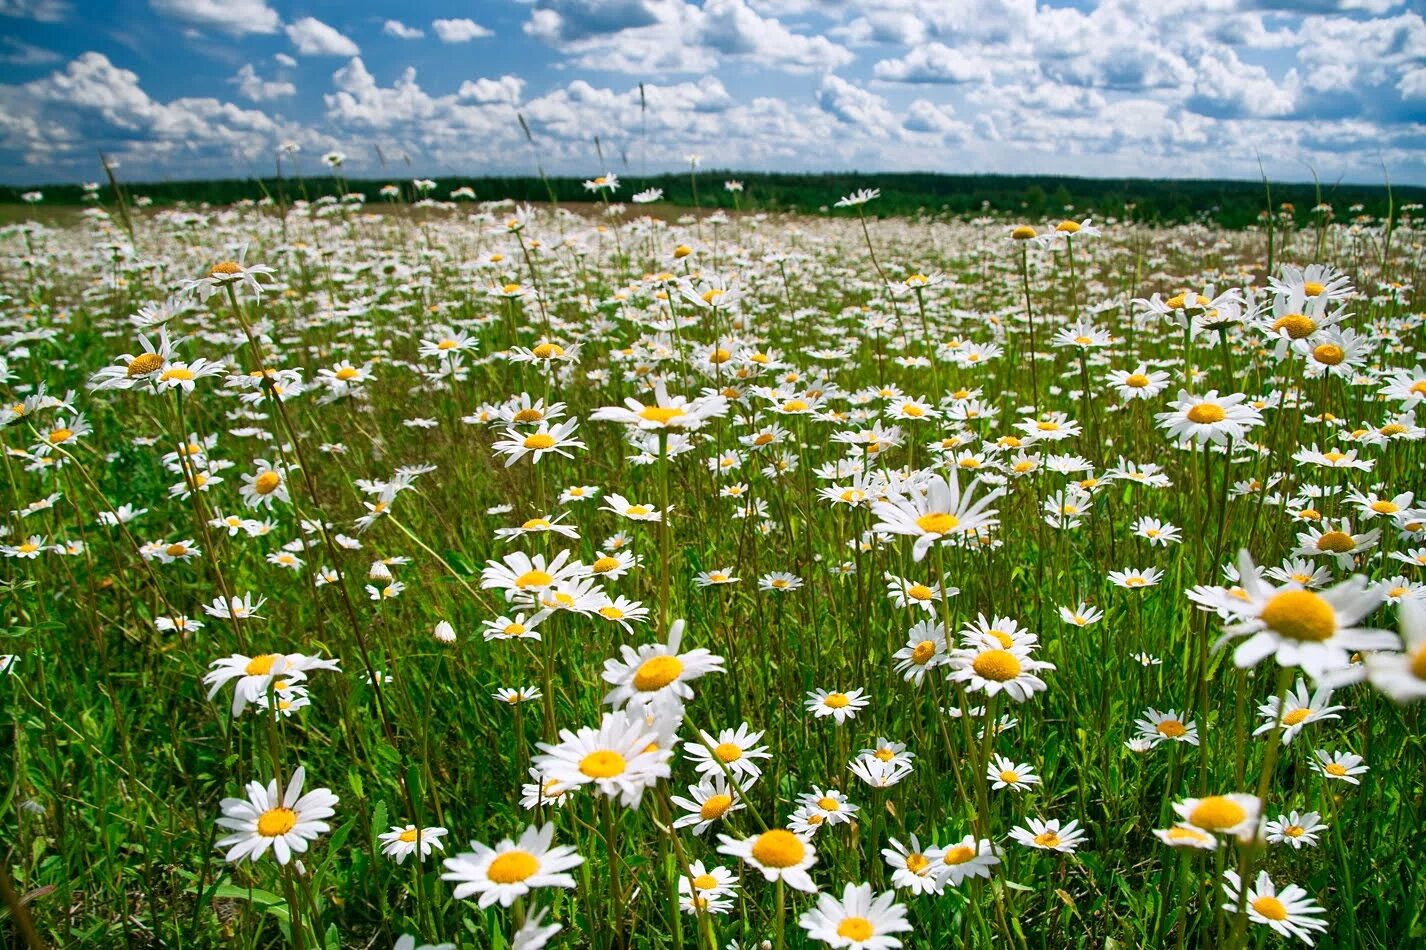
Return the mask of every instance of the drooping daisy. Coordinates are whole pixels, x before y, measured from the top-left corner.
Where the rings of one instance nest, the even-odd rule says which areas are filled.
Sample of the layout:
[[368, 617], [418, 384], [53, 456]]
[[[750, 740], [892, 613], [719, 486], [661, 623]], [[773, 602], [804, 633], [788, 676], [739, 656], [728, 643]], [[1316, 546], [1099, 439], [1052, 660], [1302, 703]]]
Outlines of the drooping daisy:
[[874, 897], [870, 884], [855, 885], [847, 883], [840, 900], [829, 894], [820, 894], [816, 906], [800, 915], [799, 922], [810, 938], [835, 948], [866, 948], [870, 950], [891, 950], [902, 946], [902, 941], [890, 934], [912, 931], [912, 926], [906, 919], [906, 907], [896, 903], [894, 891], [888, 891]]
[[1217, 838], [1212, 834], [1194, 826], [1185, 824], [1176, 824], [1166, 829], [1155, 829], [1154, 834], [1164, 843], [1172, 847], [1186, 847], [1204, 850], [1213, 850], [1217, 848], [1218, 844]]
[[517, 842], [507, 838], [491, 848], [477, 842], [470, 843], [474, 850], [445, 859], [443, 879], [457, 882], [452, 896], [458, 900], [479, 894], [479, 907], [484, 908], [498, 902], [505, 908], [537, 887], [576, 887], [574, 878], [565, 872], [583, 863], [584, 859], [570, 846], [553, 846], [554, 825], [548, 824], [542, 827], [531, 825], [526, 828]]
[[680, 876], [678, 885], [681, 908], [685, 913], [694, 914], [704, 913], [718, 915], [727, 913], [733, 906], [733, 899], [740, 885], [736, 876], [729, 868], [719, 866], [708, 869], [700, 859], [690, 863], [686, 874]]
[[270, 848], [279, 864], [286, 865], [294, 854], [304, 854], [313, 840], [331, 829], [325, 819], [333, 815], [339, 799], [329, 789], [321, 788], [302, 793], [306, 770], [299, 766], [293, 773], [284, 792], [275, 778], [266, 787], [255, 781], [246, 785], [247, 798], [224, 798], [220, 804], [223, 816], [215, 823], [232, 833], [215, 842], [215, 847], [225, 851], [224, 859], [229, 862], [258, 861]]

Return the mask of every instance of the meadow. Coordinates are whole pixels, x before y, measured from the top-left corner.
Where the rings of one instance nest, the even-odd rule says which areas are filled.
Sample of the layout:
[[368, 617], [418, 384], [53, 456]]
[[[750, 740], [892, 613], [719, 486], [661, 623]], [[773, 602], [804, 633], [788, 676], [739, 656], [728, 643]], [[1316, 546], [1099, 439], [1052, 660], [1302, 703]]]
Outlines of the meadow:
[[1090, 216], [882, 217], [876, 191], [853, 191], [820, 216], [671, 207], [602, 175], [579, 207], [473, 200], [417, 184], [380, 202], [359, 196], [161, 208], [103, 201], [44, 223], [41, 203], [0, 226], [0, 375], [6, 495], [0, 530], [0, 715], [4, 715], [3, 930], [13, 946], [317, 947], [1081, 947], [1408, 946], [1426, 943], [1426, 879], [1414, 850], [1426, 825], [1426, 438], [1420, 206], [1273, 214], [1251, 229]]

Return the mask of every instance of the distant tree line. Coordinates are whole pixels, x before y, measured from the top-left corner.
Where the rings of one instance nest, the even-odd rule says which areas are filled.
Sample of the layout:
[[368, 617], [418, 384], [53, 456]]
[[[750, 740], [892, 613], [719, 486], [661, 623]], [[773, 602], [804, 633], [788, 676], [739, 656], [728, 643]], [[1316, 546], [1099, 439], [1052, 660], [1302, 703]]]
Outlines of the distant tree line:
[[[698, 207], [814, 213], [831, 208], [840, 197], [862, 188], [880, 188], [881, 197], [865, 209], [870, 213], [966, 217], [985, 213], [1035, 221], [1077, 215], [1171, 223], [1198, 220], [1224, 227], [1245, 227], [1269, 209], [1269, 191], [1262, 182], [1233, 180], [1117, 179], [1007, 175], [950, 175], [930, 173], [753, 173], [701, 168], [696, 175]], [[146, 196], [156, 206], [205, 203], [217, 205], [267, 197], [287, 203], [350, 192], [362, 193], [371, 204], [391, 200], [380, 195], [383, 186], [399, 185], [401, 202], [420, 198], [411, 179], [343, 179], [322, 175], [284, 178], [138, 182], [121, 185], [129, 196]], [[1330, 205], [1336, 221], [1364, 215], [1384, 219], [1390, 208], [1386, 186], [1324, 183], [1318, 187], [1310, 183], [1270, 183], [1271, 208], [1304, 224], [1315, 222], [1318, 201]], [[580, 178], [499, 177], [444, 177], [425, 194], [446, 201], [453, 190], [470, 187], [479, 201], [510, 199], [523, 202], [574, 202], [594, 200]], [[625, 200], [643, 189], [662, 188], [664, 204], [693, 207], [694, 183], [687, 172], [624, 178], [612, 200]], [[75, 183], [32, 187], [0, 186], [0, 203], [18, 202], [25, 192], [42, 191], [45, 205], [78, 205], [86, 202], [84, 189]], [[1426, 203], [1426, 187], [1396, 186], [1390, 197], [1398, 214], [1403, 205]], [[98, 191], [98, 201], [108, 204], [114, 196], [107, 182]], [[725, 181], [741, 181], [741, 192], [725, 190]]]

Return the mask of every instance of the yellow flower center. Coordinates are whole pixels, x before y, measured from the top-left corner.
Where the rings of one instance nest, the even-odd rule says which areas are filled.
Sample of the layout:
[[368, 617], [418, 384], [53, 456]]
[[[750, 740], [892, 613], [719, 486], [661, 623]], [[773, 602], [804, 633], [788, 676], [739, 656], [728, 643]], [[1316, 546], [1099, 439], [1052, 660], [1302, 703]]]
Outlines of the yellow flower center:
[[1157, 724], [1155, 728], [1158, 733], [1168, 738], [1178, 738], [1184, 736], [1187, 731], [1186, 727], [1181, 721], [1173, 719], [1165, 719]]
[[1398, 423], [1389, 423], [1378, 430], [1381, 435], [1386, 436], [1394, 436], [1403, 434], [1408, 431], [1405, 425]]
[[523, 446], [528, 449], [539, 450], [553, 448], [557, 443], [557, 439], [546, 433], [537, 433], [527, 437], [523, 442]]
[[1038, 235], [1036, 231], [1033, 227], [1026, 225], [1023, 225], [1015, 227], [1011, 235], [1012, 239], [1019, 241], [1029, 240], [1034, 238]]
[[1262, 895], [1253, 900], [1252, 907], [1260, 916], [1273, 921], [1282, 921], [1288, 919], [1289, 913], [1283, 902], [1273, 895]]
[[732, 352], [722, 347], [716, 349], [709, 355], [708, 360], [710, 363], [717, 364], [725, 363], [732, 358]]
[[650, 506], [640, 504], [629, 506], [626, 510], [625, 514], [632, 516], [644, 516], [649, 514], [652, 510]]
[[565, 351], [563, 347], [558, 344], [546, 342], [538, 345], [532, 350], [532, 354], [539, 359], [552, 359], [563, 355]]
[[975, 673], [984, 679], [999, 682], [1011, 680], [1020, 675], [1022, 668], [1020, 660], [1012, 653], [1003, 649], [991, 649], [982, 652], [973, 660], [972, 667]]
[[634, 674], [633, 683], [636, 689], [646, 692], [658, 690], [677, 680], [683, 670], [683, 664], [677, 657], [669, 655], [658, 655], [645, 660]]
[[1061, 842], [1060, 836], [1054, 832], [1047, 831], [1038, 835], [1033, 839], [1035, 844], [1045, 848], [1055, 848], [1059, 846]]
[[743, 750], [738, 744], [731, 742], [724, 742], [714, 748], [714, 753], [720, 761], [727, 763], [739, 760], [743, 757]]
[[1081, 228], [1080, 224], [1070, 220], [1064, 220], [1057, 225], [1056, 230], [1062, 233], [1073, 234], [1078, 232]]
[[908, 870], [919, 875], [929, 867], [930, 862], [923, 854], [917, 853], [911, 853], [906, 856], [905, 865]]
[[1341, 777], [1347, 775], [1348, 769], [1343, 765], [1335, 762], [1326, 765], [1324, 769], [1328, 774], [1337, 777]]
[[256, 676], [266, 675], [270, 673], [275, 662], [281, 658], [281, 654], [265, 654], [251, 658], [244, 668], [245, 675]]
[[607, 573], [618, 568], [620, 562], [614, 557], [605, 556], [599, 558], [592, 564], [591, 569], [596, 573]]
[[829, 796], [824, 796], [819, 798], [817, 804], [819, 808], [825, 811], [835, 812], [840, 811], [840, 804], [836, 799]]
[[188, 549], [186, 545], [182, 543], [172, 543], [166, 549], [166, 554], [173, 557], [178, 557], [188, 553]]
[[157, 353], [144, 353], [131, 360], [126, 370], [126, 377], [131, 378], [147, 375], [157, 371], [164, 365], [164, 357]]
[[957, 865], [965, 863], [969, 861], [976, 856], [976, 851], [967, 845], [961, 844], [946, 851], [941, 861], [947, 865]]
[[1412, 675], [1419, 680], [1426, 680], [1426, 644], [1422, 645], [1413, 656], [1409, 669]]
[[1004, 770], [999, 773], [1000, 781], [1007, 784], [1015, 784], [1019, 782], [1020, 778], [1017, 772], [1013, 770]]
[[627, 766], [627, 761], [622, 755], [612, 750], [598, 750], [587, 755], [581, 760], [578, 767], [580, 772], [589, 778], [600, 779], [613, 777], [623, 774]]
[[725, 794], [715, 794], [707, 799], [700, 808], [700, 817], [705, 820], [712, 820], [720, 818], [726, 813], [733, 803], [732, 796]]
[[215, 277], [224, 276], [228, 276], [240, 273], [242, 269], [238, 262], [230, 261], [222, 261], [214, 265], [210, 271], [210, 276]]
[[521, 290], [521, 285], [517, 283], [510, 283], [503, 285], [502, 290], [503, 294], [511, 295], [519, 293]]
[[1390, 501], [1384, 500], [1379, 500], [1371, 503], [1370, 508], [1375, 512], [1381, 514], [1396, 514], [1400, 509], [1396, 504]]
[[1286, 331], [1290, 339], [1302, 339], [1312, 334], [1317, 328], [1316, 322], [1303, 314], [1287, 314], [1275, 321], [1272, 326], [1273, 332]]
[[934, 596], [934, 592], [930, 587], [920, 584], [914, 584], [906, 590], [907, 596], [918, 601], [928, 601]]
[[1315, 545], [1318, 551], [1340, 554], [1352, 551], [1356, 545], [1352, 537], [1343, 531], [1330, 531], [1320, 536]]
[[1196, 424], [1205, 425], [1211, 425], [1222, 421], [1227, 417], [1223, 408], [1215, 403], [1206, 402], [1194, 405], [1186, 413], [1188, 420]]
[[417, 839], [420, 833], [418, 829], [412, 828], [406, 830], [401, 833], [398, 840], [407, 843], [414, 843]]
[[651, 405], [643, 408], [639, 414], [641, 418], [664, 426], [673, 419], [684, 415], [685, 411], [682, 407], [674, 406], [665, 406]]
[[297, 823], [297, 816], [294, 810], [283, 807], [278, 807], [266, 811], [258, 818], [256, 830], [262, 836], [272, 838], [284, 835], [291, 831]]
[[1337, 365], [1343, 362], [1345, 358], [1345, 354], [1342, 348], [1334, 344], [1321, 344], [1313, 350], [1313, 358], [1319, 363], [1330, 366]]
[[265, 495], [270, 494], [277, 489], [281, 482], [281, 478], [279, 474], [273, 471], [267, 471], [258, 476], [254, 482], [254, 490], [259, 494]]
[[805, 401], [798, 399], [793, 399], [785, 402], [782, 407], [783, 412], [802, 412], [807, 410], [810, 406]]
[[1235, 801], [1223, 796], [1210, 796], [1200, 800], [1188, 816], [1189, 822], [1200, 828], [1211, 831], [1220, 831], [1240, 825], [1248, 817], [1245, 809]]
[[517, 423], [528, 423], [541, 421], [544, 417], [543, 411], [533, 408], [524, 408], [515, 413], [512, 420]]
[[773, 829], [760, 834], [751, 849], [751, 855], [762, 866], [777, 869], [792, 867], [802, 861], [806, 852], [806, 847], [802, 840], [792, 833], [781, 829]]
[[824, 705], [829, 708], [836, 709], [846, 708], [850, 702], [849, 697], [845, 694], [838, 692], [834, 692], [827, 695], [823, 700]]
[[934, 656], [936, 652], [936, 645], [934, 641], [930, 640], [923, 640], [914, 648], [911, 657], [912, 661], [919, 665], [923, 665], [930, 661]]
[[513, 884], [521, 882], [536, 874], [539, 868], [539, 861], [531, 854], [522, 850], [511, 850], [498, 855], [489, 865], [486, 872], [487, 878], [494, 884]]
[[335, 371], [335, 375], [338, 380], [346, 381], [355, 378], [359, 375], [359, 370], [349, 366], [344, 366]]
[[1306, 707], [1292, 710], [1285, 715], [1282, 720], [1283, 724], [1289, 726], [1298, 725], [1308, 718], [1311, 714], [1311, 709]]
[[195, 378], [195, 374], [189, 369], [185, 367], [174, 367], [165, 371], [160, 377], [160, 381], [164, 382], [176, 380], [183, 381], [191, 381]]
[[69, 440], [74, 434], [72, 429], [60, 427], [50, 432], [47, 437], [48, 441], [52, 444], [57, 445]]
[[1303, 288], [1305, 296], [1312, 297], [1321, 295], [1325, 290], [1324, 284], [1317, 282], [1305, 282]]
[[852, 916], [844, 918], [837, 926], [836, 933], [840, 936], [853, 941], [866, 941], [875, 934], [874, 926], [868, 918]]
[[515, 582], [516, 587], [521, 589], [546, 586], [550, 585], [554, 579], [549, 573], [538, 569], [534, 569], [519, 576]]
[[1264, 609], [1260, 618], [1269, 628], [1281, 635], [1298, 641], [1317, 642], [1329, 639], [1336, 631], [1337, 621], [1333, 608], [1323, 597], [1313, 592], [1305, 591], [1285, 591], [1274, 596]]
[[1150, 379], [1146, 374], [1134, 373], [1126, 377], [1125, 382], [1126, 385], [1133, 388], [1144, 388], [1150, 385]]
[[943, 512], [932, 512], [916, 518], [916, 526], [928, 534], [947, 534], [956, 529], [960, 523], [958, 518], [951, 514]]

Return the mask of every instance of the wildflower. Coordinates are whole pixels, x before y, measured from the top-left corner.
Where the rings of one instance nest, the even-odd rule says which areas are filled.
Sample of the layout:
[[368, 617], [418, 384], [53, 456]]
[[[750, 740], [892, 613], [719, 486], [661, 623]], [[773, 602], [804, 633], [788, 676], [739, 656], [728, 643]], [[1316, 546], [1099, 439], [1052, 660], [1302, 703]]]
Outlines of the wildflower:
[[894, 891], [888, 891], [874, 897], [870, 884], [855, 885], [847, 883], [840, 900], [829, 894], [820, 894], [814, 908], [802, 913], [798, 922], [811, 938], [832, 947], [865, 948], [869, 950], [884, 950], [901, 947], [903, 942], [889, 934], [911, 931], [913, 926], [906, 919], [906, 907], [896, 903]]
[[472, 841], [472, 850], [444, 860], [445, 870], [442, 879], [457, 882], [452, 896], [458, 900], [479, 894], [479, 907], [484, 908], [498, 902], [505, 908], [538, 887], [575, 888], [575, 879], [565, 872], [583, 863], [584, 859], [570, 846], [553, 846], [554, 825], [528, 826], [516, 842], [506, 837], [493, 848]]
[[414, 853], [422, 863], [432, 850], [443, 850], [444, 844], [440, 839], [448, 833], [444, 827], [419, 828], [409, 824], [404, 826], [393, 825], [390, 831], [379, 835], [382, 845], [382, 853], [394, 859], [398, 865], [404, 863], [405, 859]]
[[1303, 889], [1295, 885], [1287, 885], [1279, 892], [1265, 870], [1259, 872], [1253, 886], [1246, 888], [1245, 896], [1243, 883], [1236, 870], [1224, 870], [1223, 888], [1229, 899], [1223, 904], [1223, 910], [1236, 915], [1243, 906], [1250, 922], [1267, 926], [1281, 936], [1295, 936], [1311, 946], [1314, 932], [1325, 932], [1328, 924], [1319, 915], [1326, 913]]
[[338, 799], [329, 789], [321, 788], [302, 794], [306, 769], [297, 767], [283, 791], [275, 778], [265, 787], [258, 782], [250, 782], [246, 788], [247, 798], [224, 798], [220, 804], [223, 816], [215, 823], [232, 833], [215, 842], [215, 847], [225, 850], [224, 860], [234, 863], [246, 860], [257, 862], [270, 848], [280, 865], [287, 865], [294, 854], [304, 854], [313, 840], [331, 829], [324, 819], [333, 816]]

